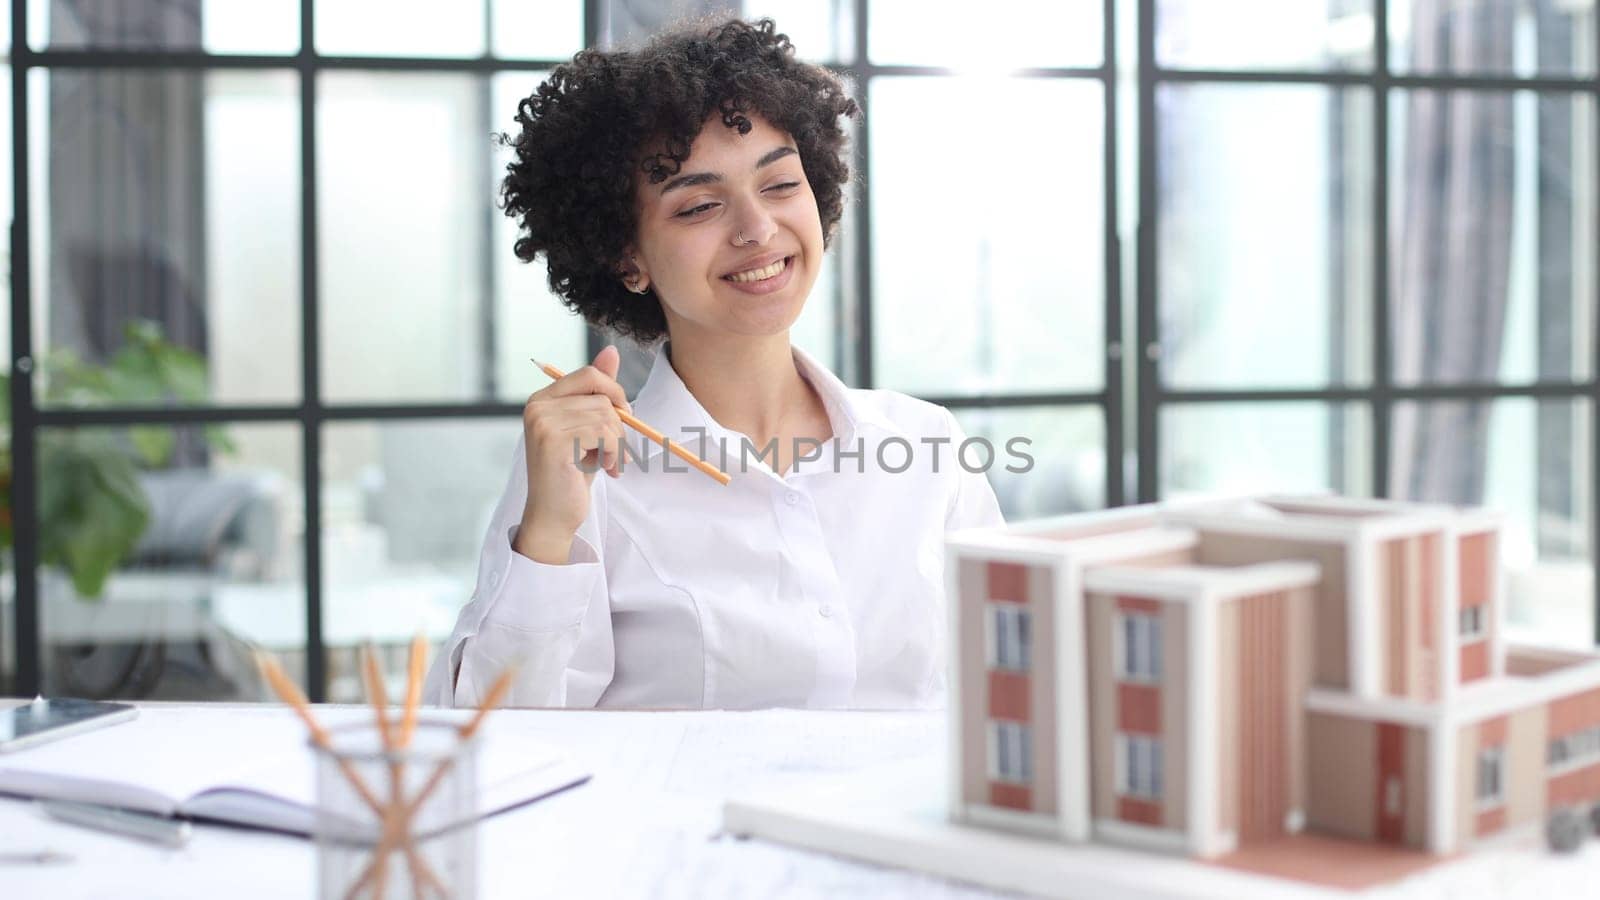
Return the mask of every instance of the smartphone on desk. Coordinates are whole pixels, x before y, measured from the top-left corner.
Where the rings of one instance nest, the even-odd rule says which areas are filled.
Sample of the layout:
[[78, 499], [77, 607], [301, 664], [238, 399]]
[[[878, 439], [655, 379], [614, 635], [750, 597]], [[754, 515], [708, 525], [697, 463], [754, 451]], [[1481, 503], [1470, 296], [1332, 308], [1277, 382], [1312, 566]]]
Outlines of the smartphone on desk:
[[137, 714], [137, 708], [131, 704], [67, 698], [53, 699], [39, 699], [0, 711], [0, 753], [22, 749], [82, 732], [133, 719]]

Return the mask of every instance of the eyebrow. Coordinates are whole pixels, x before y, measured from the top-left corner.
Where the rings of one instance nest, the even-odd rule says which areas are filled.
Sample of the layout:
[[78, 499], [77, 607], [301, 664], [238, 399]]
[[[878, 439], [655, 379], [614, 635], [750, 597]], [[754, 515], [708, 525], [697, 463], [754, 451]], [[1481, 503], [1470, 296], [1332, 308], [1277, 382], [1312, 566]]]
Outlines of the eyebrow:
[[[722, 182], [724, 178], [720, 174], [704, 172], [678, 176], [667, 182], [660, 191], [661, 196], [675, 189]], [[782, 146], [767, 153], [756, 162], [754, 169], [758, 170], [788, 155], [797, 155], [796, 148], [788, 146]]]

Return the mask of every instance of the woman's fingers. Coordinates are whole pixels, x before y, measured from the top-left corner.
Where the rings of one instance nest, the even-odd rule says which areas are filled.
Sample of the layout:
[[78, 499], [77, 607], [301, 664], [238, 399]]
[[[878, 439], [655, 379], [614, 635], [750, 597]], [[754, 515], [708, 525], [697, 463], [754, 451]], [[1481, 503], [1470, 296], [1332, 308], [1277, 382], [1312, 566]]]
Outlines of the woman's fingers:
[[[619, 421], [601, 422], [594, 452], [598, 454], [598, 467], [606, 470], [612, 477], [618, 477], [621, 473], [623, 430]], [[612, 420], [616, 419], [613, 413]]]
[[[600, 467], [617, 474], [625, 457], [620, 443], [624, 435], [617, 408], [629, 409], [625, 395], [614, 377], [618, 369], [618, 354], [609, 348], [596, 357], [595, 364], [567, 374], [529, 396], [523, 410], [523, 428], [527, 458], [529, 496], [524, 509], [525, 524], [531, 524], [530, 533], [575, 533], [588, 511], [588, 493], [583, 486], [590, 483]], [[586, 471], [574, 473], [574, 463]]]
[[568, 438], [586, 428], [603, 430], [619, 438], [626, 433], [626, 427], [615, 409], [602, 397], [596, 395], [534, 402], [535, 411], [530, 416], [537, 421], [537, 432], [548, 442]]
[[611, 432], [613, 450], [611, 464], [609, 468], [613, 477], [619, 477], [621, 473], [621, 467], [623, 455], [623, 442], [625, 438], [624, 430], [619, 418]]
[[614, 411], [578, 411], [554, 429], [554, 440], [545, 448], [546, 452], [555, 452], [581, 463], [586, 467], [594, 467], [598, 460], [598, 467], [613, 470], [618, 469], [621, 461], [621, 444], [625, 436], [624, 429]]
[[631, 413], [631, 407], [621, 386], [615, 379], [593, 366], [586, 366], [567, 374], [534, 394], [530, 399], [536, 398], [551, 399], [587, 395], [592, 395], [614, 407], [618, 407]]

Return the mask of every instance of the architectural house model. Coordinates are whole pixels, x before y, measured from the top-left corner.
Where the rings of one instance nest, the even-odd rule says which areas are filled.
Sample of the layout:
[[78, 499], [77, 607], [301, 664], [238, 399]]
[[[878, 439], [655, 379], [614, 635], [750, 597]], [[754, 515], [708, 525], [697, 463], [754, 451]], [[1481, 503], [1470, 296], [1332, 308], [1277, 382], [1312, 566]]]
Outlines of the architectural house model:
[[1101, 840], [1205, 858], [1303, 831], [1449, 854], [1514, 830], [1540, 826], [1554, 810], [1600, 803], [1600, 655], [1508, 646], [1502, 628], [1498, 518], [1483, 510], [1331, 497], [1264, 497], [1246, 500], [1146, 505], [952, 534], [947, 549], [951, 626], [951, 817], [959, 822], [1078, 841]]

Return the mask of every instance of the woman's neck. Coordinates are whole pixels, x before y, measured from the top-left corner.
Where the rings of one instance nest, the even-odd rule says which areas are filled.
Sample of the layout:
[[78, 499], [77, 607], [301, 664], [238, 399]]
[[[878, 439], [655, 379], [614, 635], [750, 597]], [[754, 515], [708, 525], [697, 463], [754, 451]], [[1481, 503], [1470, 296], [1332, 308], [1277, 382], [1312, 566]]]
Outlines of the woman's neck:
[[[672, 339], [669, 360], [680, 379], [716, 422], [751, 439], [759, 448], [772, 439], [793, 436], [787, 433], [811, 423], [822, 409], [821, 400], [800, 373], [786, 332], [766, 337], [734, 341], [702, 342], [692, 339]], [[824, 440], [828, 435], [812, 435]]]

